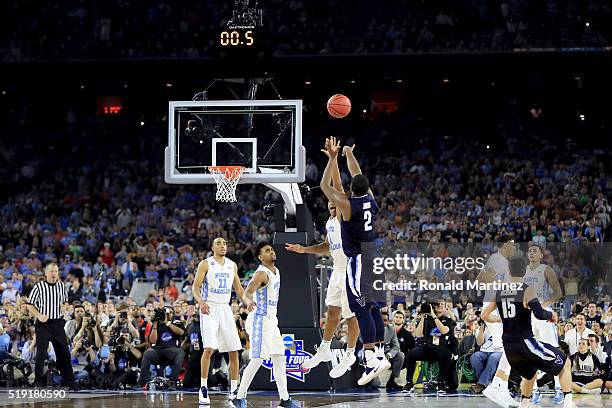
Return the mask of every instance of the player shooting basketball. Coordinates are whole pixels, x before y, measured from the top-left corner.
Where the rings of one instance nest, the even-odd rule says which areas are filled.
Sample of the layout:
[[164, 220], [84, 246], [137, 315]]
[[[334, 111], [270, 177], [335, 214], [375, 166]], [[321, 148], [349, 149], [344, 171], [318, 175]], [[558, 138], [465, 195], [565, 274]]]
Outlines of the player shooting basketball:
[[[355, 315], [350, 308], [346, 292], [346, 276], [347, 258], [342, 248], [341, 229], [339, 215], [335, 205], [331, 200], [328, 204], [330, 216], [326, 224], [327, 237], [325, 241], [319, 244], [306, 247], [296, 244], [286, 244], [286, 249], [298, 253], [306, 253], [326, 255], [331, 253], [333, 261], [333, 271], [328, 286], [325, 301], [327, 308], [327, 314], [322, 341], [315, 355], [307, 360], [302, 365], [302, 369], [311, 369], [315, 367], [321, 362], [329, 362], [333, 357], [330, 349], [331, 341], [341, 317], [346, 320], [348, 327], [347, 352], [337, 365], [330, 372], [330, 377], [337, 378], [343, 375], [356, 361], [355, 350], [359, 329]], [[345, 193], [341, 182], [339, 169], [337, 165], [332, 168], [332, 188], [343, 194]], [[321, 149], [327, 155], [327, 150]]]
[[328, 160], [320, 185], [327, 198], [336, 205], [336, 209], [340, 212], [342, 247], [347, 257], [346, 290], [350, 309], [355, 313], [358, 322], [364, 349], [365, 372], [358, 381], [358, 385], [365, 385], [392, 365], [386, 359], [383, 347], [376, 347], [384, 341], [384, 324], [380, 310], [385, 301], [385, 293], [374, 289], [373, 281], [377, 278], [373, 271], [373, 260], [376, 255], [375, 241], [376, 235], [374, 228], [378, 207], [371, 191], [367, 177], [363, 175], [353, 152], [353, 147], [344, 146], [343, 154], [347, 159], [348, 168], [352, 178], [350, 196], [332, 187], [332, 176], [338, 166], [337, 159], [341, 146], [334, 136], [326, 139], [325, 149]]

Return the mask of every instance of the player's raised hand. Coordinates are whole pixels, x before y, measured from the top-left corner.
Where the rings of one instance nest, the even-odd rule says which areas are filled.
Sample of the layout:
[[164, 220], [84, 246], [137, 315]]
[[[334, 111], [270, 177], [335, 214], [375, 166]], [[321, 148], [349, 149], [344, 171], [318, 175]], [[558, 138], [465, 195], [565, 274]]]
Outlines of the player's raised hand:
[[327, 137], [325, 141], [324, 148], [320, 150], [329, 158], [330, 156], [327, 149], [328, 149], [328, 147], [330, 139], [328, 138]]
[[549, 322], [556, 323], [557, 323], [558, 319], [558, 314], [554, 311], [552, 311], [552, 316], [550, 320], [549, 318]]
[[354, 148], [355, 148], [355, 144], [351, 145], [353, 146], [349, 146], [347, 145], [342, 148], [342, 156], [347, 156], [345, 155], [349, 152], [353, 152]]
[[328, 157], [334, 159], [337, 157], [340, 150], [340, 142], [336, 137], [332, 136], [327, 140], [330, 142], [326, 142], [326, 148], [328, 153]]
[[286, 242], [285, 247], [286, 250], [298, 253], [303, 253], [305, 252], [303, 246], [299, 244], [295, 244], [287, 243]]

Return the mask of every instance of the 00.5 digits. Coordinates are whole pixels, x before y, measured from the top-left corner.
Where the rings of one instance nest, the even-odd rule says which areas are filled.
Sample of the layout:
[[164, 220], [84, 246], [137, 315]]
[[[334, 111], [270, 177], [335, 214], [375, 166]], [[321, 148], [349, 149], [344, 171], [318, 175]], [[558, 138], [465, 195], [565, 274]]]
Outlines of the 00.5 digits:
[[244, 32], [244, 39], [239, 31], [230, 31], [232, 32], [225, 31], [221, 32], [220, 37], [220, 44], [223, 46], [233, 45], [231, 46], [244, 45], [251, 46], [254, 44], [254, 40], [253, 31], [248, 31]]

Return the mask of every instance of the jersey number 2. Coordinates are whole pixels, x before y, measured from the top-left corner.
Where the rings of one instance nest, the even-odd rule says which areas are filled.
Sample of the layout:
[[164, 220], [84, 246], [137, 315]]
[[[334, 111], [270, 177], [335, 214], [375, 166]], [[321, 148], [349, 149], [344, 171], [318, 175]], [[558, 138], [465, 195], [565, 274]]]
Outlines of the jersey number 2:
[[369, 210], [365, 210], [363, 214], [364, 214], [364, 231], [368, 231], [372, 230], [372, 215], [370, 211]]
[[504, 318], [511, 318], [515, 317], [516, 313], [516, 305], [507, 299], [502, 299], [502, 313]]

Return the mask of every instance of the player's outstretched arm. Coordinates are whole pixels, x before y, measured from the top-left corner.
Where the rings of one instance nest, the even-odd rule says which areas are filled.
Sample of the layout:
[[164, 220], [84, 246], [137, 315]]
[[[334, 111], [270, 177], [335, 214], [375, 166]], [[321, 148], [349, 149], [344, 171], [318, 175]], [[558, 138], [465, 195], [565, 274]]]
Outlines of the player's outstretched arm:
[[262, 271], [257, 271], [253, 276], [244, 293], [242, 298], [243, 302], [247, 308], [248, 312], [250, 312], [256, 308], [257, 306], [253, 298], [255, 291], [261, 287], [268, 284], [268, 277], [266, 273]]
[[244, 289], [238, 276], [237, 264], [234, 264], [234, 274], [233, 287], [238, 299], [242, 299], [244, 295]]
[[[347, 164], [351, 177], [362, 174], [359, 164], [354, 154], [355, 145], [351, 146], [344, 146], [342, 153], [347, 159]], [[368, 194], [374, 198], [371, 188], [368, 190]]]
[[496, 316], [492, 316], [492, 312], [497, 308], [497, 306], [495, 302], [490, 302], [485, 308], [482, 312], [481, 317], [485, 322], [490, 323], [500, 323], [502, 322], [500, 317]]
[[200, 291], [205, 278], [208, 271], [208, 263], [206, 260], [202, 260], [198, 265], [196, 275], [192, 287], [192, 292], [193, 296], [197, 303], [200, 307], [200, 311], [204, 314], [208, 314], [210, 310], [209, 305], [205, 302], [201, 296]]
[[332, 181], [332, 175], [334, 168], [338, 166], [337, 159], [340, 147], [335, 137], [333, 137], [326, 139], [325, 150], [324, 148], [325, 153], [328, 157], [328, 162], [324, 171], [320, 185], [323, 192], [329, 200], [333, 202], [343, 215], [343, 219], [349, 221], [351, 212], [350, 203], [346, 195], [332, 187], [331, 183]]
[[313, 254], [317, 254], [324, 255], [329, 254], [329, 242], [325, 241], [319, 244], [310, 246], [303, 246], [299, 244], [286, 243], [284, 248], [288, 251], [299, 253]]
[[551, 312], [543, 309], [541, 304], [536, 295], [535, 290], [531, 287], [527, 287], [524, 295], [523, 302], [523, 306], [531, 310], [534, 316], [539, 320], [545, 320], [553, 322], [557, 322], [557, 315], [555, 311]]
[[[338, 159], [332, 164], [332, 178], [331, 183], [332, 187], [339, 191], [339, 192], [344, 193], [344, 188], [342, 185], [342, 180], [340, 177], [340, 168], [338, 164]], [[327, 157], [329, 160], [330, 155], [327, 149], [327, 144], [329, 140], [335, 140], [334, 135], [330, 138], [325, 139], [325, 149], [320, 149]], [[338, 146], [340, 146], [340, 142], [338, 142]]]

